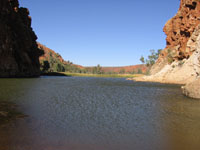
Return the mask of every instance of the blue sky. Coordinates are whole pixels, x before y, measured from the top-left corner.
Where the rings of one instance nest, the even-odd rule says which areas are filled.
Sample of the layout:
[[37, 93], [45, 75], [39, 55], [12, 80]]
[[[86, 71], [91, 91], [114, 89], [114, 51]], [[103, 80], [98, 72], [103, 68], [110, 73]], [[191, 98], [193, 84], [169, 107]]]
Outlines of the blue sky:
[[29, 8], [32, 19], [32, 26], [38, 37], [38, 41], [62, 55], [65, 60], [69, 60], [76, 64], [79, 64], [85, 66], [93, 66], [99, 64], [102, 66], [121, 66], [138, 64], [140, 63], [139, 59], [141, 55], [146, 56], [148, 55], [150, 49], [157, 49], [164, 48], [166, 43], [165, 40], [166, 36], [163, 32], [163, 28], [167, 20], [174, 16], [178, 10], [180, 1], [178, 0], [144, 0], [140, 1], [132, 0], [19, 0], [20, 6]]

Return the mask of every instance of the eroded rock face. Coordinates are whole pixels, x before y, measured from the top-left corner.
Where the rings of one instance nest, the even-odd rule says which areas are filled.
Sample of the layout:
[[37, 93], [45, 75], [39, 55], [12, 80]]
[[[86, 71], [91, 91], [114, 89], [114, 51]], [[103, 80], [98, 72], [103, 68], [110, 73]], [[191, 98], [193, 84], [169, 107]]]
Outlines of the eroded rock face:
[[185, 84], [187, 85], [182, 87], [183, 94], [190, 97], [195, 98], [200, 98], [200, 0], [181, 0], [180, 8], [177, 14], [171, 19], [167, 22], [164, 28], [164, 32], [166, 33], [167, 37], [166, 39], [167, 43], [166, 47], [161, 53], [158, 60], [151, 70], [151, 76], [145, 76], [141, 78], [136, 78], [135, 81], [146, 81], [155, 82], [170, 83]]
[[[151, 70], [151, 74], [154, 74], [158, 72], [167, 64], [171, 63], [172, 61], [179, 60], [187, 59], [191, 56], [194, 51], [194, 49], [187, 48], [187, 43], [190, 38], [198, 25], [200, 24], [200, 1], [198, 0], [181, 0], [180, 5], [180, 7], [176, 15], [167, 22], [163, 30], [167, 36], [166, 41], [166, 48], [162, 51], [156, 64]], [[171, 60], [167, 58], [170, 54]]]
[[186, 58], [182, 60], [176, 60], [170, 64], [166, 63], [162, 69], [158, 72], [153, 75], [144, 77], [137, 80], [140, 81], [147, 81], [158, 82], [167, 83], [186, 84], [195, 81], [199, 78], [200, 74], [200, 25], [198, 25], [191, 36], [186, 45], [186, 48], [191, 49], [194, 51], [190, 57], [188, 59]]
[[19, 5], [18, 0], [0, 0], [0, 77], [27, 77], [38, 76], [40, 75], [39, 54], [39, 50], [38, 50], [36, 41], [37, 37], [33, 31], [31, 27], [31, 18], [30, 18], [28, 9], [24, 8], [19, 8]]
[[167, 45], [166, 48], [169, 49], [174, 52], [174, 57], [177, 59], [181, 60], [185, 58], [187, 58], [191, 55], [193, 51], [189, 50], [191, 49], [186, 49], [186, 45], [189, 39], [193, 33], [195, 29], [200, 22], [200, 1], [198, 0], [181, 0], [180, 8], [179, 9], [177, 14], [171, 19], [167, 22], [164, 28], [164, 32], [165, 32], [167, 36], [166, 41]]

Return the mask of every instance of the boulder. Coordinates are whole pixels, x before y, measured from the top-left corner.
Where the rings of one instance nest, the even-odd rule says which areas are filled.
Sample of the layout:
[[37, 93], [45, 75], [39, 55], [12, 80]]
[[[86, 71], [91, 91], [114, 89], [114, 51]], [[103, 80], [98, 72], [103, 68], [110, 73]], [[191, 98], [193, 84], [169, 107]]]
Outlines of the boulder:
[[196, 80], [187, 84], [184, 86], [182, 86], [182, 88], [183, 94], [189, 97], [193, 98], [200, 99], [200, 78]]

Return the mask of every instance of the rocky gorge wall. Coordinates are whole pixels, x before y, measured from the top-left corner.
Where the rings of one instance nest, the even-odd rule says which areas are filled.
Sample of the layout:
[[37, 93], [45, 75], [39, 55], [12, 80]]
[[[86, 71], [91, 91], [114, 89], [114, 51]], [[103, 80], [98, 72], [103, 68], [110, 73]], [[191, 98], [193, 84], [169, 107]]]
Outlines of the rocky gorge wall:
[[181, 0], [179, 9], [176, 15], [168, 21], [167, 22], [164, 27], [163, 31], [164, 31], [167, 37], [166, 38], [166, 47], [161, 53], [156, 63], [157, 64], [153, 66], [151, 70], [151, 74], [155, 74], [161, 70], [166, 64], [170, 64], [174, 61], [180, 61], [186, 59], [187, 59], [193, 54], [194, 50], [190, 47], [187, 46], [187, 43], [191, 37], [196, 28], [200, 23], [200, 1], [198, 0]]
[[161, 52], [157, 61], [151, 69], [151, 75], [140, 78], [134, 79], [137, 81], [145, 81], [167, 83], [186, 84], [186, 86], [182, 87], [184, 94], [191, 97], [196, 98], [200, 98], [200, 84], [196, 84], [200, 82], [200, 0], [180, 0], [180, 7], [176, 15], [168, 21], [163, 29], [167, 36], [166, 41], [166, 48]]
[[38, 76], [40, 75], [39, 52], [36, 41], [37, 37], [31, 27], [31, 16], [30, 18], [28, 9], [24, 8], [19, 8], [19, 5], [18, 0], [0, 0], [0, 77], [27, 77]]
[[[165, 57], [164, 60], [166, 63], [162, 69], [156, 73], [151, 75], [152, 76], [146, 76], [135, 80], [141, 81], [147, 81], [156, 82], [167, 83], [186, 84], [195, 80], [198, 79], [200, 72], [200, 62], [199, 64], [200, 56], [200, 25], [198, 25], [193, 33], [191, 37], [188, 41], [186, 45], [187, 48], [191, 49], [195, 50], [194, 51], [190, 56], [189, 58], [185, 58], [181, 60], [174, 60], [170, 65], [167, 61]], [[161, 67], [159, 66], [153, 66], [156, 67]], [[154, 64], [157, 65], [159, 64]]]

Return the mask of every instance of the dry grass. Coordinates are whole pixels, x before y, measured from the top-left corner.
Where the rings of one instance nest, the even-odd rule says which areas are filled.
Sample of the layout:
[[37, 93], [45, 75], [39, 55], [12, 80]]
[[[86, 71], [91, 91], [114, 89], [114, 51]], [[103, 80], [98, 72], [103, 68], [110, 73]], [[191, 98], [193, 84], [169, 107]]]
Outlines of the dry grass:
[[144, 75], [142, 74], [92, 74], [80, 73], [76, 73], [62, 72], [62, 74], [64, 74], [68, 76], [72, 76], [87, 77], [96, 77], [111, 78], [131, 78], [140, 77]]

